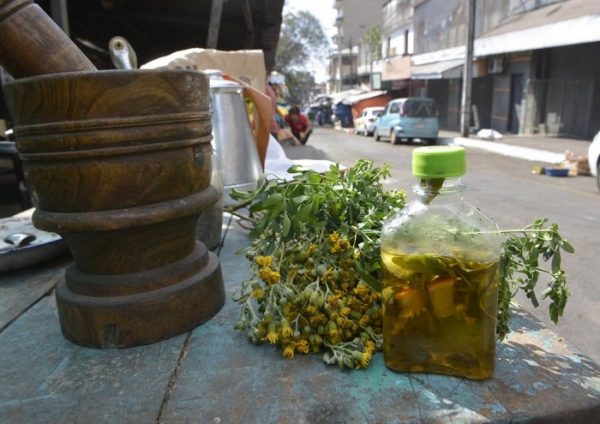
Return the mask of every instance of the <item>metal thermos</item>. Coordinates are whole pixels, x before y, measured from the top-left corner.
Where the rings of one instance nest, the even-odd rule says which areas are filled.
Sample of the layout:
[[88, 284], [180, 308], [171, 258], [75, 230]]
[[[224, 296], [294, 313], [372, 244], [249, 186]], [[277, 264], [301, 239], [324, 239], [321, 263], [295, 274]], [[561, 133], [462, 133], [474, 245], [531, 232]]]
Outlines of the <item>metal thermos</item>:
[[238, 83], [223, 79], [221, 70], [210, 70], [205, 72], [210, 78], [210, 95], [212, 115], [213, 141], [214, 149], [222, 161], [224, 192], [224, 205], [232, 204], [229, 193], [232, 188], [244, 190], [255, 189], [258, 178], [262, 175], [262, 168], [242, 93], [243, 87]]

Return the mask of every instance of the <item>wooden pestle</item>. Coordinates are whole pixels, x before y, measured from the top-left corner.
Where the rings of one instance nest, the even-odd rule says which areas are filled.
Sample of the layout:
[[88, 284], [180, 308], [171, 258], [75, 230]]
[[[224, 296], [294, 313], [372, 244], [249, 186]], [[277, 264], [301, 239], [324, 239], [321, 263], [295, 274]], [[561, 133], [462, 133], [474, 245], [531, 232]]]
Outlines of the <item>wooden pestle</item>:
[[36, 75], [80, 71], [95, 71], [96, 67], [71, 40], [38, 5], [31, 0], [0, 0], [0, 65], [14, 78], [20, 78]]

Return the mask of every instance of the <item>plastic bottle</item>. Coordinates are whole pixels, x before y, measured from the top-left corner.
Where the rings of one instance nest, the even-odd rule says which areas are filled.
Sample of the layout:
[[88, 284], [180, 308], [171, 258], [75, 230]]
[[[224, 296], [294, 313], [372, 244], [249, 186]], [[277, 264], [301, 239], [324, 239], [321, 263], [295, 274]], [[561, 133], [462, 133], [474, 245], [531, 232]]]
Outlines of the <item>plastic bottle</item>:
[[383, 225], [381, 242], [383, 271], [383, 351], [386, 365], [394, 371], [440, 373], [479, 379], [491, 377], [494, 369], [496, 335], [495, 337], [498, 285], [498, 269], [501, 241], [497, 225], [478, 210], [463, 200], [461, 178], [466, 172], [465, 148], [452, 146], [434, 146], [414, 149], [413, 154], [412, 174], [419, 179], [413, 190], [417, 198]]

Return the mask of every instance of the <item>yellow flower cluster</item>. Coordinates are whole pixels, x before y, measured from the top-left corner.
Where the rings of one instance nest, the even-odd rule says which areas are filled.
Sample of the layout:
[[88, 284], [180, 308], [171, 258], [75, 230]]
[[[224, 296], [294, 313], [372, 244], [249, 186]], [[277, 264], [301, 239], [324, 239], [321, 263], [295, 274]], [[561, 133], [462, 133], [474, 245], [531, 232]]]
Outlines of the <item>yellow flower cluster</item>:
[[[312, 243], [305, 249], [296, 249], [293, 244], [286, 249], [283, 261], [277, 258], [283, 257], [277, 251], [271, 256], [255, 255], [256, 278], [248, 295], [259, 303], [258, 321], [254, 321], [249, 337], [254, 343], [270, 343], [281, 349], [283, 357], [291, 359], [299, 353], [319, 352], [327, 347], [353, 345], [346, 357], [350, 361], [347, 366], [354, 368], [367, 367], [377, 346], [371, 338], [382, 333], [381, 296], [360, 279], [356, 266], [355, 253], [348, 240], [335, 231], [327, 235], [327, 242], [323, 247]], [[320, 256], [336, 254], [336, 261], [323, 263]]]
[[258, 272], [259, 277], [266, 283], [270, 286], [279, 282], [281, 277], [279, 272], [271, 269], [272, 260], [273, 260], [271, 256], [256, 256], [255, 261], [260, 268]]
[[260, 288], [255, 288], [252, 293], [252, 297], [256, 298], [258, 300], [264, 299], [265, 293], [264, 289]]
[[372, 356], [376, 348], [375, 344], [372, 340], [368, 340], [365, 344], [365, 349], [362, 353], [356, 368], [366, 368], [369, 364], [372, 358]]
[[270, 256], [257, 256], [255, 259], [255, 261], [259, 266], [270, 267], [272, 262], [272, 257]]
[[265, 267], [259, 270], [259, 277], [269, 285], [272, 285], [278, 283], [280, 279], [280, 273], [276, 271], [275, 271], [268, 267]]
[[348, 239], [340, 236], [335, 230], [329, 235], [328, 239], [330, 246], [330, 250], [329, 248], [330, 253], [337, 254], [344, 252], [351, 246]]
[[305, 354], [309, 353], [310, 349], [309, 343], [306, 339], [302, 339], [297, 342], [291, 342], [286, 344], [282, 352], [282, 356], [288, 359], [293, 359], [296, 351]]

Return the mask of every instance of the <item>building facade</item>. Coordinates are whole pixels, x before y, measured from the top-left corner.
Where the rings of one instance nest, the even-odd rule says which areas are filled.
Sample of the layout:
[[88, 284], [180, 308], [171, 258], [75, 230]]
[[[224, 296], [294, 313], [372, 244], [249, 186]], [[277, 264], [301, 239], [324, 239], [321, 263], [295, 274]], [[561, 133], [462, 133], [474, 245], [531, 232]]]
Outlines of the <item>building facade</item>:
[[[382, 0], [333, 0], [337, 12], [336, 23], [337, 33], [335, 37], [336, 50], [330, 59], [330, 89], [337, 92], [360, 87], [372, 87], [372, 74], [378, 70], [373, 70], [375, 54], [370, 45], [363, 40], [364, 35], [376, 25], [380, 24], [382, 17]], [[332, 64], [334, 61], [337, 67]]]
[[[537, 133], [590, 139], [600, 128], [600, 115], [594, 112], [600, 102], [600, 60], [597, 53], [600, 48], [600, 1], [589, 0], [477, 0], [476, 5], [474, 57], [474, 77], [472, 81], [472, 115], [471, 126], [475, 128], [492, 128], [502, 133], [531, 134]], [[463, 63], [465, 54], [464, 41], [466, 37], [466, 0], [424, 0], [414, 5], [415, 53], [412, 58], [411, 78], [425, 78], [427, 85], [427, 95], [436, 99], [439, 106], [442, 125], [449, 129], [459, 130]]]
[[[476, 0], [471, 128], [491, 128], [503, 133], [528, 134], [536, 133], [590, 139], [600, 128], [600, 113], [595, 113], [600, 105], [600, 0]], [[434, 98], [438, 105], [441, 127], [457, 131], [460, 126], [460, 110], [467, 24], [467, 0], [388, 0], [381, 4], [382, 59], [372, 66], [372, 80], [381, 80], [381, 86], [393, 97], [424, 95]]]

